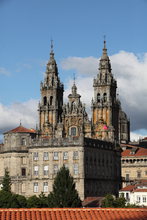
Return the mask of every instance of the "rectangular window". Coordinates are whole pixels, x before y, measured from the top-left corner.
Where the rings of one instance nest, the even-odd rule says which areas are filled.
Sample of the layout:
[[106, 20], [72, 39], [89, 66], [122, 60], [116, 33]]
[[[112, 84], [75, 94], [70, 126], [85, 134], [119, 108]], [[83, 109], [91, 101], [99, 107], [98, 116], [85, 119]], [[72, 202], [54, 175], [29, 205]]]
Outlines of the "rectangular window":
[[44, 152], [43, 155], [43, 160], [49, 160], [48, 152]]
[[38, 176], [39, 172], [39, 167], [38, 166], [34, 166], [34, 176]]
[[54, 174], [57, 174], [58, 170], [58, 166], [59, 165], [55, 164], [53, 169], [55, 170], [53, 170]]
[[74, 160], [78, 159], [78, 151], [74, 151], [73, 154], [73, 158]]
[[140, 203], [140, 196], [137, 196], [137, 202]]
[[21, 174], [22, 176], [26, 176], [26, 168], [22, 168], [21, 170]]
[[26, 146], [26, 140], [27, 139], [23, 138], [21, 140], [21, 145]]
[[78, 170], [78, 164], [74, 164], [73, 166], [74, 170], [74, 175], [77, 175], [79, 171]]
[[58, 160], [58, 152], [53, 152], [53, 160]]
[[129, 193], [126, 193], [126, 199], [129, 200]]
[[142, 198], [144, 203], [146, 203], [147, 199], [146, 201], [146, 196], [143, 196]]
[[126, 174], [126, 181], [129, 181], [129, 174]]
[[38, 152], [34, 152], [33, 156], [34, 160], [38, 160], [39, 159], [38, 156]]
[[48, 175], [48, 166], [46, 166], [48, 165], [44, 166], [44, 175]]
[[43, 192], [48, 192], [48, 182], [44, 182], [43, 185]]
[[137, 171], [137, 178], [141, 178], [141, 171]]
[[68, 158], [68, 152], [63, 152], [63, 160], [67, 160]]
[[72, 127], [71, 130], [71, 136], [76, 136], [76, 127]]
[[34, 182], [34, 192], [38, 192], [38, 182]]

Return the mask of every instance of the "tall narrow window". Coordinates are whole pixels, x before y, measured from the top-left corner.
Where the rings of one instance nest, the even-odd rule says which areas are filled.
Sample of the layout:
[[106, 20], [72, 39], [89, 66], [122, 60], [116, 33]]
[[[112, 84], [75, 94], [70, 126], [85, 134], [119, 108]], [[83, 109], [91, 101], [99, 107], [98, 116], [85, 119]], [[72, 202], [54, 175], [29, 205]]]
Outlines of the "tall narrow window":
[[100, 93], [98, 93], [97, 96], [97, 102], [100, 102]]
[[44, 105], [47, 105], [47, 97], [45, 95], [43, 99]]
[[38, 182], [34, 182], [34, 192], [38, 192]]
[[58, 152], [53, 152], [53, 160], [58, 160], [59, 159], [58, 156]]
[[39, 172], [39, 167], [38, 166], [34, 166], [34, 176], [38, 176]]
[[34, 152], [33, 156], [34, 160], [38, 160], [38, 152]]
[[78, 151], [74, 151], [73, 154], [73, 159], [76, 160], [78, 159]]
[[137, 203], [140, 203], [140, 199], [141, 200], [140, 196], [137, 196]]
[[141, 171], [137, 171], [137, 178], [141, 178]]
[[74, 175], [77, 175], [79, 171], [78, 170], [78, 164], [76, 162], [73, 166], [74, 171]]
[[129, 174], [126, 174], [126, 181], [129, 181]]
[[105, 92], [103, 95], [103, 101], [106, 102], [107, 100], [107, 94]]
[[53, 96], [51, 96], [50, 99], [50, 105], [54, 104], [53, 103]]
[[48, 152], [44, 152], [43, 155], [43, 160], [49, 160]]
[[47, 165], [45, 166], [44, 167], [44, 175], [48, 175], [48, 165]]
[[143, 195], [142, 200], [145, 204], [147, 200], [145, 195]]
[[27, 139], [23, 138], [21, 140], [21, 145], [25, 146], [26, 144], [26, 140]]
[[48, 192], [48, 182], [44, 182], [43, 185], [43, 192]]
[[76, 136], [76, 127], [72, 127], [71, 130], [71, 136]]
[[67, 160], [68, 158], [68, 152], [63, 152], [63, 160]]
[[56, 163], [53, 168], [54, 169], [53, 172], [55, 174], [57, 174], [58, 170], [58, 165]]
[[21, 174], [22, 176], [26, 176], [26, 168], [21, 168]]

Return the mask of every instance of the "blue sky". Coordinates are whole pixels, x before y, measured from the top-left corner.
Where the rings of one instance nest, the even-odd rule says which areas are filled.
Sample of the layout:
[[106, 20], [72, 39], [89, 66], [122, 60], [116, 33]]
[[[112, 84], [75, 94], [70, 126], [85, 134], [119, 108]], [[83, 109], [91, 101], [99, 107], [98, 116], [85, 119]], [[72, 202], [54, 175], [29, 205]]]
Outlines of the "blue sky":
[[[132, 130], [134, 134], [143, 135], [147, 135], [147, 130], [145, 112], [147, 105], [141, 102], [139, 98], [141, 96], [145, 97], [147, 94], [142, 83], [147, 82], [147, 78], [145, 73], [147, 60], [147, 45], [146, 41], [147, 37], [147, 30], [146, 26], [147, 16], [147, 0], [61, 0], [0, 0], [0, 82], [0, 88], [1, 118], [1, 132], [18, 124], [21, 118], [25, 125], [31, 125], [30, 119], [34, 123], [37, 119], [33, 119], [33, 108], [37, 109], [36, 105], [40, 97], [40, 81], [43, 80], [43, 74], [45, 70], [45, 62], [49, 59], [50, 43], [50, 39], [53, 38], [55, 55], [59, 70], [61, 79], [65, 85], [65, 95], [70, 91], [71, 79], [74, 71], [76, 74], [78, 87], [84, 78], [86, 84], [89, 79], [94, 77], [97, 70], [93, 70], [90, 66], [90, 58], [93, 62], [101, 56], [103, 44], [103, 36], [106, 35], [108, 52], [113, 62], [112, 68], [119, 83], [120, 90], [119, 90], [122, 103], [132, 122]], [[123, 77], [127, 80], [131, 76], [133, 80], [136, 76], [136, 81], [126, 87], [122, 83], [128, 84]], [[89, 61], [88, 71], [85, 75], [82, 71]], [[122, 67], [130, 66], [129, 72], [127, 67], [124, 71], [124, 77]], [[138, 71], [133, 76], [134, 65]], [[128, 96], [130, 101], [133, 100], [130, 107], [128, 103]], [[84, 101], [88, 103], [89, 99], [85, 96]], [[142, 78], [138, 84], [137, 76]], [[121, 56], [123, 59], [123, 65], [117, 65], [122, 62]], [[81, 93], [87, 92], [85, 87]], [[5, 118], [9, 121], [5, 123]], [[138, 98], [140, 101], [137, 106]], [[140, 74], [139, 68], [142, 70]], [[135, 94], [133, 90], [137, 90]], [[139, 105], [143, 105], [141, 109]], [[31, 117], [28, 114], [30, 111]]]

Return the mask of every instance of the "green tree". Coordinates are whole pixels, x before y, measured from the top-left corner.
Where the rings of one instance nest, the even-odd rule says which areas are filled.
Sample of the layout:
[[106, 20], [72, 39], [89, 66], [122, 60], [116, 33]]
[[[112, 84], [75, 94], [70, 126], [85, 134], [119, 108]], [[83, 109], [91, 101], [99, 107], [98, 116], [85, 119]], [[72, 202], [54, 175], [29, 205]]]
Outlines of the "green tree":
[[123, 197], [119, 197], [114, 200], [114, 205], [113, 203], [114, 207], [119, 208], [124, 208], [126, 205], [126, 199]]
[[30, 208], [39, 208], [40, 206], [40, 199], [35, 195], [30, 197], [27, 199], [27, 207]]
[[0, 193], [0, 208], [11, 208], [11, 204], [12, 200], [11, 197], [12, 199], [12, 194], [9, 192], [1, 190]]
[[13, 198], [15, 208], [16, 207], [17, 209], [17, 207], [20, 208], [26, 208], [27, 206], [27, 200], [25, 196], [17, 194], [13, 194], [12, 198]]
[[2, 181], [2, 191], [9, 192], [11, 192], [11, 179], [9, 175], [9, 172], [6, 168], [4, 177]]
[[40, 204], [40, 208], [43, 208], [48, 207], [48, 199], [43, 192], [39, 195]]
[[114, 199], [113, 195], [109, 194], [107, 195], [106, 195], [104, 199], [102, 201], [102, 207], [105, 207], [103, 208], [108, 207], [114, 207]]
[[81, 201], [78, 194], [77, 190], [75, 188], [75, 184], [73, 178], [70, 174], [69, 170], [63, 166], [59, 171], [54, 181], [53, 187], [53, 191], [48, 195], [48, 206], [51, 207], [80, 207], [82, 206]]
[[113, 195], [109, 194], [107, 195], [106, 195], [104, 199], [102, 201], [102, 207], [106, 207], [104, 208], [108, 207], [123, 208], [126, 206], [126, 201], [124, 197], [121, 197], [115, 198]]

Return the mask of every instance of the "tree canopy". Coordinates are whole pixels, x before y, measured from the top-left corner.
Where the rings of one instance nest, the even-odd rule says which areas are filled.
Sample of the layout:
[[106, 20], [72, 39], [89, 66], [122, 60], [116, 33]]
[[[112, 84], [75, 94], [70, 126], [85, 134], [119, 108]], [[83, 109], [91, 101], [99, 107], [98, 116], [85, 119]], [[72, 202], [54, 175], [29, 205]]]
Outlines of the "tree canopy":
[[5, 173], [4, 177], [2, 181], [2, 191], [9, 192], [11, 192], [11, 179], [9, 175], [9, 171], [6, 169], [5, 168]]
[[81, 201], [79, 197], [78, 193], [75, 187], [75, 184], [73, 178], [70, 174], [69, 169], [65, 168], [65, 166], [63, 166], [59, 171], [56, 176], [54, 182], [53, 186], [53, 190], [48, 196], [48, 203], [49, 207], [80, 207], [82, 206]]

